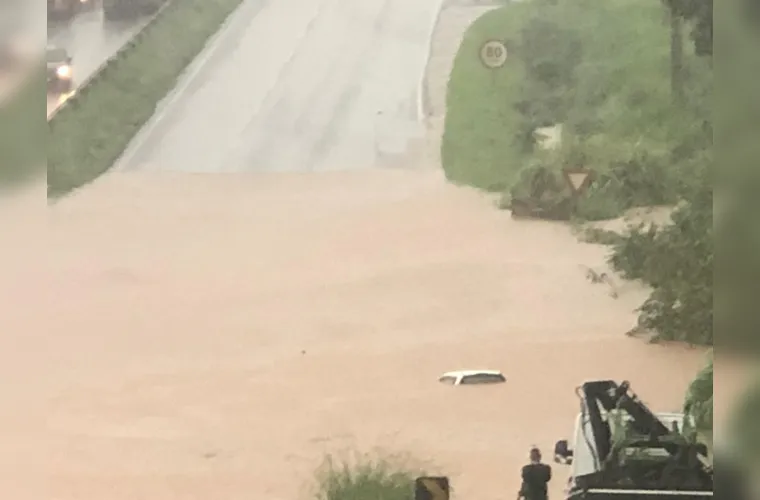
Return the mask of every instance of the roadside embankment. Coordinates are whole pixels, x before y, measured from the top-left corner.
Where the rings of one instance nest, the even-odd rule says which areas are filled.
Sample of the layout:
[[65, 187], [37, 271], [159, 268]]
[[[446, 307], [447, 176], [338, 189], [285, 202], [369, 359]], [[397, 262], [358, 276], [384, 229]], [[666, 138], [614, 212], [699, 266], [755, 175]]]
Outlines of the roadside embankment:
[[420, 114], [428, 129], [427, 140], [428, 156], [438, 168], [441, 164], [441, 144], [446, 114], [446, 94], [455, 58], [466, 32], [472, 23], [487, 12], [498, 7], [498, 4], [465, 0], [444, 0], [435, 21], [429, 43], [429, 53], [421, 83], [420, 98]]
[[96, 77], [79, 90], [78, 94], [49, 121], [48, 150], [48, 197], [59, 197], [93, 180], [108, 170], [143, 124], [151, 117], [158, 103], [173, 87], [181, 74], [242, 0], [218, 0], [211, 2], [200, 0], [173, 0], [140, 34], [130, 46], [106, 64]]

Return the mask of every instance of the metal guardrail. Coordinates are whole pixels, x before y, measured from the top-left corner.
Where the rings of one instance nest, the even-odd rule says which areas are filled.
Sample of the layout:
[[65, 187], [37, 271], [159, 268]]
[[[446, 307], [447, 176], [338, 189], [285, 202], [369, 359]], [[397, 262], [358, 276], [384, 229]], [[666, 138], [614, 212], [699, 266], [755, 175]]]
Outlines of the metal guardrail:
[[141, 29], [128, 40], [112, 55], [107, 59], [92, 73], [82, 82], [79, 84], [73, 94], [54, 110], [47, 118], [48, 123], [52, 122], [57, 115], [64, 109], [71, 106], [76, 106], [78, 101], [86, 95], [93, 84], [103, 77], [106, 73], [135, 48], [146, 34], [152, 29], [155, 24], [174, 4], [176, 0], [166, 0], [164, 4], [151, 16]]

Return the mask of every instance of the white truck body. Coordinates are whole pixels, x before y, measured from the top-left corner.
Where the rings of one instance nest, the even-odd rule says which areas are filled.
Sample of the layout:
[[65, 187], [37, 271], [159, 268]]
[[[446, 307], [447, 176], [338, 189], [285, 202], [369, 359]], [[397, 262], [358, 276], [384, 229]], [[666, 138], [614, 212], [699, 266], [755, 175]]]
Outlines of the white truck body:
[[[570, 442], [573, 452], [573, 459], [571, 467], [571, 478], [591, 474], [599, 471], [599, 467], [595, 459], [598, 453], [593, 444], [593, 431], [588, 420], [583, 418], [583, 415], [579, 413], [576, 417], [572, 441]], [[682, 429], [685, 417], [683, 413], [665, 412], [655, 414], [666, 426], [670, 427], [675, 423]]]

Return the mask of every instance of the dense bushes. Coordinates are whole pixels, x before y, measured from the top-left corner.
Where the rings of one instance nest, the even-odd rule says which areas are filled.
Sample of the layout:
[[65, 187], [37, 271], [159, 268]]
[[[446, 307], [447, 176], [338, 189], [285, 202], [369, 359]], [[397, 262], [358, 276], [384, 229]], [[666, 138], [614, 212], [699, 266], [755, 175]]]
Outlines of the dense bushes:
[[713, 345], [713, 271], [714, 249], [712, 200], [713, 194], [709, 186], [705, 186], [697, 195], [674, 211], [671, 224], [660, 229], [655, 226], [640, 226], [631, 228], [630, 233], [616, 242], [609, 260], [612, 267], [630, 279], [639, 279], [651, 285], [654, 289], [650, 296], [640, 309], [640, 325], [657, 333], [657, 338], [665, 340], [677, 340], [703, 345]]
[[337, 460], [332, 457], [327, 457], [322, 466], [317, 470], [316, 479], [317, 487], [316, 500], [407, 500], [413, 496], [415, 477], [424, 476], [424, 472], [414, 467], [410, 467], [398, 458], [379, 456], [381, 457], [360, 456], [350, 460]]
[[[595, 183], [576, 207], [576, 215], [588, 219], [610, 218], [632, 207], [680, 204], [665, 228], [637, 226], [622, 238], [616, 238], [609, 264], [629, 279], [639, 279], [654, 287], [651, 296], [640, 308], [640, 325], [657, 333], [655, 338], [713, 345], [713, 196], [710, 178], [713, 164], [710, 95], [712, 84], [711, 62], [704, 46], [695, 46], [682, 39], [673, 44], [668, 3], [621, 0], [592, 4], [585, 0], [536, 1], [516, 44], [524, 78], [517, 101], [517, 141], [524, 141], [527, 130], [553, 123], [562, 123], [562, 142], [558, 150], [550, 153], [523, 146], [525, 170], [532, 175], [518, 175], [511, 193], [521, 193], [536, 179], [533, 173], [565, 167], [586, 166], [598, 172]], [[571, 48], [570, 52], [545, 50], [534, 40], [543, 39]], [[691, 10], [689, 19], [697, 19], [705, 9]], [[675, 68], [672, 56], [674, 51], [682, 54]], [[705, 37], [695, 36], [703, 45]]]
[[[597, 173], [596, 181], [574, 209], [581, 219], [603, 219], [620, 215], [626, 208], [679, 204], [671, 225], [660, 230], [637, 227], [615, 245], [610, 264], [629, 278], [638, 278], [653, 286], [653, 293], [640, 310], [641, 325], [656, 331], [659, 338], [712, 345], [713, 238], [712, 197], [712, 87], [711, 34], [705, 17], [712, 14], [711, 0], [685, 3], [681, 0], [609, 0], [537, 0], [511, 5], [486, 14], [471, 27], [456, 58], [449, 87], [446, 129], [441, 153], [448, 178], [488, 189], [504, 189], [507, 207], [516, 196], [527, 197], [541, 206], [560, 207], [569, 190], [560, 185], [536, 191], [536, 183], [552, 177], [561, 182], [558, 171], [565, 167], [589, 167]], [[506, 40], [510, 55], [506, 68], [490, 73], [471, 61], [481, 43], [493, 37]], [[536, 147], [535, 129], [551, 125], [561, 125], [561, 144], [551, 152]]]
[[[696, 59], [708, 60], [701, 73], [689, 73], [682, 65], [678, 82], [671, 81], [672, 91], [680, 93], [674, 101], [676, 110], [692, 117], [684, 123], [690, 124], [686, 132], [677, 130], [666, 156], [667, 163], [654, 169], [638, 169], [637, 175], [647, 176], [650, 185], [639, 185], [633, 192], [650, 193], [650, 202], [665, 203], [680, 200], [681, 204], [672, 215], [671, 224], [663, 228], [639, 226], [631, 229], [628, 235], [615, 243], [609, 264], [629, 278], [642, 280], [654, 287], [651, 295], [639, 309], [639, 325], [656, 332], [657, 339], [675, 340], [704, 345], [714, 345], [713, 273], [714, 249], [713, 188], [711, 181], [713, 165], [712, 117], [708, 112], [712, 74], [704, 69], [711, 67], [712, 43], [712, 0], [685, 3], [681, 0], [666, 0], [665, 4], [676, 21], [692, 21], [691, 31]], [[695, 378], [686, 397], [685, 410], [696, 418], [698, 426], [705, 431], [712, 430], [713, 400], [713, 361], [711, 357], [707, 366]], [[669, 178], [654, 176], [674, 167], [678, 175], [673, 186], [663, 189], [669, 183]], [[685, 89], [674, 89], [675, 85], [691, 85], [690, 92]], [[667, 198], [672, 194], [676, 200]]]
[[[616, 243], [610, 261], [611, 265], [629, 278], [641, 279], [655, 288], [639, 310], [640, 325], [656, 332], [657, 338], [683, 341], [705, 345], [714, 345], [713, 273], [714, 245], [713, 189], [710, 177], [713, 168], [711, 116], [706, 112], [711, 75], [703, 73], [697, 81], [697, 92], [685, 93], [678, 105], [692, 112], [695, 119], [690, 130], [670, 151], [670, 158], [681, 165], [679, 174], [688, 176], [674, 192], [684, 203], [672, 214], [672, 224], [660, 229], [639, 227], [633, 228], [625, 238]], [[695, 415], [704, 430], [712, 427], [712, 400], [713, 366], [711, 360], [706, 369], [697, 376], [687, 396], [686, 409]], [[708, 57], [713, 51], [706, 46], [706, 38], [712, 44], [712, 30], [705, 31], [705, 16], [709, 14], [711, 25], [712, 1], [692, 2], [692, 10], [685, 11], [679, 0], [667, 0], [673, 15], [696, 21], [692, 29], [692, 36], [695, 42], [695, 54]]]
[[[713, 341], [713, 197], [710, 177], [713, 166], [711, 112], [712, 69], [709, 54], [697, 25], [686, 24], [698, 45], [679, 38], [673, 22], [703, 21], [701, 15], [712, 9], [693, 8], [685, 17], [686, 8], [677, 1], [676, 18], [671, 19], [670, 4], [657, 1], [617, 0], [599, 3], [592, 0], [538, 0], [522, 13], [522, 26], [514, 37], [512, 53], [520, 67], [521, 81], [513, 101], [515, 127], [506, 131], [522, 159], [522, 173], [515, 176], [510, 195], [530, 193], [539, 175], [547, 178], [546, 170], [557, 172], [564, 167], [587, 166], [598, 173], [594, 184], [575, 209], [580, 218], [597, 219], [619, 216], [623, 210], [634, 207], [680, 204], [666, 228], [633, 227], [625, 238], [617, 239], [609, 263], [629, 279], [640, 279], [655, 288], [640, 310], [640, 325], [656, 332], [657, 338], [711, 345]], [[532, 133], [537, 127], [562, 124], [562, 141], [557, 151], [539, 151]], [[561, 197], [570, 195], [560, 186], [550, 192]]]
[[695, 419], [696, 425], [699, 430], [711, 432], [713, 427], [713, 390], [714, 376], [713, 358], [711, 353], [707, 364], [690, 385], [686, 398], [684, 408], [686, 413], [692, 415]]
[[[625, 209], [640, 206], [671, 204], [693, 192], [705, 178], [710, 155], [712, 130], [710, 126], [712, 73], [708, 58], [699, 57], [685, 35], [681, 41], [683, 55], [678, 65], [679, 99], [674, 99], [671, 82], [671, 30], [666, 6], [658, 0], [613, 0], [601, 3], [594, 0], [537, 0], [507, 6], [488, 13], [471, 26], [457, 55], [448, 88], [446, 124], [442, 147], [443, 168], [450, 180], [490, 190], [500, 190], [507, 193], [527, 190], [521, 183], [532, 182], [529, 170], [584, 166], [597, 171], [597, 182], [577, 207], [578, 215], [588, 220], [615, 217]], [[505, 39], [510, 55], [506, 66], [498, 70], [486, 70], [474, 56], [482, 43], [491, 38]], [[561, 125], [561, 144], [555, 154], [547, 155], [537, 147], [536, 128]]]
[[521, 154], [530, 154], [535, 152], [536, 146], [535, 130], [539, 128], [546, 127], [565, 122], [572, 107], [572, 98], [577, 84], [576, 69], [582, 60], [583, 46], [578, 32], [564, 24], [558, 9], [547, 8], [543, 15], [530, 18], [519, 32], [518, 43], [515, 48], [516, 55], [523, 66], [524, 77], [520, 83], [517, 97], [514, 108], [520, 116], [514, 135], [515, 146]]
[[[554, 168], [585, 166], [598, 172], [597, 184], [579, 204], [578, 215], [589, 220], [618, 216], [625, 209], [643, 206], [672, 204], [698, 187], [706, 175], [711, 139], [707, 95], [711, 87], [711, 74], [707, 63], [687, 50], [680, 67], [683, 100], [677, 102], [671, 93], [670, 76], [671, 48], [666, 9], [660, 3], [619, 0], [604, 3], [560, 2], [536, 2], [535, 19], [544, 19], [548, 12], [553, 22], [530, 22], [521, 37], [521, 47], [533, 47], [531, 40], [537, 36], [558, 41], [572, 52], [523, 50], [517, 54], [525, 68], [525, 79], [518, 102], [537, 99], [544, 104], [531, 107], [520, 105], [517, 109], [520, 114], [518, 136], [522, 140], [527, 130], [550, 122], [562, 124], [562, 143], [559, 154], [549, 164]], [[548, 87], [564, 89], [561, 99], [552, 91], [536, 97], [537, 90]], [[530, 70], [537, 66], [557, 69], [541, 72]], [[536, 109], [543, 110], [543, 116], [537, 116]]]

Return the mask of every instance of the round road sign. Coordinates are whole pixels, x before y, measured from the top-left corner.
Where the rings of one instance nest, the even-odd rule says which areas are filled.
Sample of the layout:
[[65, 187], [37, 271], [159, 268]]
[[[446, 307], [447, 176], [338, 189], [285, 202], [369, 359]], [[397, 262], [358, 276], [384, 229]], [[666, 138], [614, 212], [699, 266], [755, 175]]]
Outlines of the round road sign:
[[505, 63], [507, 59], [507, 49], [503, 41], [497, 40], [489, 40], [483, 44], [480, 50], [480, 57], [482, 62], [487, 68], [494, 69], [502, 67]]

